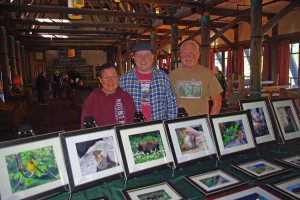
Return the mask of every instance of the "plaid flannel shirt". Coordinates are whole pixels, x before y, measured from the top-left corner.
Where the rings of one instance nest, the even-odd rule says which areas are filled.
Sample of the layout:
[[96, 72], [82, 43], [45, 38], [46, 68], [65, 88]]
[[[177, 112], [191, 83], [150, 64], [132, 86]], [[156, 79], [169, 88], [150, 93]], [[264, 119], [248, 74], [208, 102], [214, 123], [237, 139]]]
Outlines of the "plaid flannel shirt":
[[[173, 119], [177, 118], [177, 105], [176, 98], [174, 94], [170, 80], [166, 74], [162, 71], [153, 67], [153, 76], [151, 80], [149, 91], [152, 120]], [[120, 79], [119, 84], [121, 88], [129, 93], [132, 97], [135, 103], [138, 112], [141, 112], [141, 101], [142, 97], [141, 86], [140, 82], [136, 74], [136, 69], [134, 68], [123, 75]]]

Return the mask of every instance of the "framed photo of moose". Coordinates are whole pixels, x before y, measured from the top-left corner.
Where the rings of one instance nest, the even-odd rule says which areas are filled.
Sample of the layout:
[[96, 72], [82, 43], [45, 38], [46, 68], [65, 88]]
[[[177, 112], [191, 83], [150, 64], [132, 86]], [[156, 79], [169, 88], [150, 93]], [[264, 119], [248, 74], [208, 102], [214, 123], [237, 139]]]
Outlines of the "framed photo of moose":
[[253, 177], [258, 180], [264, 179], [269, 177], [277, 175], [285, 172], [290, 171], [290, 170], [283, 167], [267, 161], [263, 159], [259, 159], [259, 160], [249, 162], [240, 164], [238, 165], [233, 165], [231, 166], [243, 172], [244, 173], [249, 175]]
[[231, 190], [225, 193], [215, 195], [208, 198], [206, 199], [209, 200], [220, 200], [239, 199], [239, 200], [246, 199], [252, 199], [275, 200], [282, 200], [282, 198], [277, 195], [267, 188], [262, 186], [256, 185], [250, 185], [252, 186], [247, 186], [243, 187], [233, 190]]
[[126, 200], [143, 199], [186, 199], [186, 198], [181, 192], [176, 189], [172, 183], [168, 182], [160, 182], [162, 183], [157, 183], [137, 188], [122, 190], [123, 195]]
[[216, 170], [200, 174], [196, 174], [188, 176], [185, 176], [185, 179], [195, 187], [207, 196], [226, 191], [226, 190], [241, 186], [246, 184], [246, 182], [242, 182], [237, 178], [227, 173], [222, 170], [218, 169], [219, 170]]
[[189, 117], [178, 119], [164, 121], [165, 126], [168, 137], [170, 141], [170, 145], [173, 156], [175, 166], [181, 166], [193, 163], [198, 161], [209, 156], [216, 154], [216, 150], [214, 144], [212, 140], [212, 135], [208, 119], [206, 114], [201, 116]]
[[289, 156], [281, 159], [277, 159], [275, 160], [280, 162], [296, 168], [300, 169], [300, 155], [295, 155], [293, 156]]
[[67, 132], [60, 134], [61, 140], [66, 166], [68, 173], [70, 191], [73, 192], [83, 190], [84, 188], [91, 187], [97, 184], [120, 177], [124, 171], [119, 147], [113, 125], [79, 130]]
[[253, 125], [253, 130], [255, 140], [257, 145], [266, 143], [276, 141], [276, 130], [278, 129], [275, 129], [276, 125], [273, 114], [268, 98], [263, 98], [259, 99], [251, 99], [239, 100], [239, 103], [241, 110], [249, 110], [251, 115], [251, 121]]
[[300, 126], [297, 108], [296, 107], [293, 98], [273, 98], [275, 99], [270, 99], [271, 104], [280, 130], [281, 136], [284, 142], [294, 139], [299, 139], [300, 137]]
[[68, 182], [67, 173], [64, 163], [59, 136], [59, 132], [58, 132], [18, 139], [0, 143], [0, 163], [1, 169], [0, 178], [1, 182], [0, 193], [0, 199], [4, 200], [13, 199], [39, 199], [48, 197], [66, 191]]
[[254, 149], [256, 146], [255, 140], [253, 136], [253, 128], [250, 124], [250, 115], [249, 111], [237, 111], [239, 112], [225, 113], [215, 115], [211, 115], [210, 118], [212, 128], [214, 135], [215, 140], [217, 144], [217, 149], [219, 157], [226, 156], [230, 155], [234, 153], [239, 153], [243, 151]]
[[124, 165], [124, 169], [126, 178], [128, 178], [140, 175], [154, 171], [159, 169], [166, 168], [173, 162], [172, 156], [162, 120], [147, 122], [143, 122], [134, 124], [118, 126], [115, 127], [122, 156]]
[[282, 180], [269, 184], [267, 184], [267, 186], [279, 192], [284, 195], [290, 199], [299, 200], [300, 198], [300, 176], [295, 176], [295, 177]]

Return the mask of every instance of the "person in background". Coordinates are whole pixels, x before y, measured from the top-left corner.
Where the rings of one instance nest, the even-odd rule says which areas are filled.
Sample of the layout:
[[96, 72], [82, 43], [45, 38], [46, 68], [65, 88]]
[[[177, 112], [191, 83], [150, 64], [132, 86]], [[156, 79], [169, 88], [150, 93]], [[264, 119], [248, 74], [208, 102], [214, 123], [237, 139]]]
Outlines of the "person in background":
[[221, 104], [221, 100], [220, 93], [223, 91], [217, 79], [213, 73], [209, 68], [202, 66], [198, 64], [198, 60], [200, 56], [200, 50], [199, 46], [197, 42], [193, 40], [187, 40], [181, 45], [180, 52], [180, 57], [182, 64], [182, 66], [172, 71], [169, 75], [172, 83], [173, 88], [175, 92], [179, 108], [183, 107], [187, 112], [189, 116], [192, 116], [204, 114], [209, 114], [209, 103], [210, 97], [213, 103], [210, 112], [210, 114], [216, 114], [220, 112]]
[[165, 63], [164, 62], [161, 68], [158, 68], [163, 71], [164, 71], [168, 76], [169, 72], [167, 68], [167, 64]]
[[46, 79], [45, 75], [46, 77], [46, 72], [44, 71], [42, 71], [37, 78], [36, 83], [36, 88], [38, 99], [39, 106], [40, 105], [48, 105], [45, 103], [44, 90], [46, 89], [47, 85]]
[[213, 72], [218, 80], [223, 90], [222, 94], [221, 92], [222, 98], [222, 99], [226, 99], [227, 94], [226, 96], [226, 94], [228, 86], [224, 75], [222, 72], [223, 71], [220, 71], [218, 67], [214, 67], [213, 70]]
[[99, 72], [99, 79], [101, 87], [94, 89], [85, 101], [82, 112], [81, 117], [81, 128], [83, 128], [86, 117], [92, 116], [95, 120], [97, 125], [101, 126], [113, 124], [129, 124], [134, 122], [134, 116], [136, 112], [136, 108], [133, 100], [131, 96], [126, 92], [122, 90], [119, 86], [119, 79], [118, 70], [116, 66], [110, 63], [106, 63], [100, 67]]
[[51, 81], [53, 93], [52, 96], [53, 94], [53, 98], [56, 98], [57, 97], [57, 93], [61, 99], [62, 95], [61, 88], [62, 81], [61, 83], [61, 78], [59, 73], [60, 72], [56, 70], [53, 75]]
[[132, 96], [138, 111], [143, 113], [147, 121], [166, 119], [172, 119], [177, 118], [177, 105], [176, 100], [171, 84], [169, 77], [161, 70], [153, 66], [154, 53], [154, 47], [149, 44], [145, 43], [138, 43], [133, 49], [134, 55], [134, 59], [136, 66], [135, 68], [125, 73], [120, 79], [120, 87], [126, 91]]

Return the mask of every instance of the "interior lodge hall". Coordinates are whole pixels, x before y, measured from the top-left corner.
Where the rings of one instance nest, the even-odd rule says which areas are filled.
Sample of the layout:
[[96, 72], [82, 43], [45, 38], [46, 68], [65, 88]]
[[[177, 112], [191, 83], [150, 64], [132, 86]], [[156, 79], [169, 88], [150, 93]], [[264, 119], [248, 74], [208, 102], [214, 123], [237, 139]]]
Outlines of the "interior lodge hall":
[[[193, 199], [300, 199], [300, 158], [299, 87], [300, 1], [294, 0], [114, 0], [1, 0], [0, 5], [0, 167], [0, 199], [51, 199], [55, 200], [74, 199]], [[139, 43], [149, 43], [155, 48], [153, 66], [160, 68], [166, 67], [168, 73], [183, 66], [180, 60], [180, 46], [186, 40], [195, 40], [200, 46], [199, 64], [212, 70], [218, 68], [225, 77], [226, 95], [222, 96], [222, 105], [219, 114], [212, 115], [190, 116], [183, 107], [178, 108], [177, 119], [153, 121], [145, 121], [142, 113], [136, 113], [135, 123], [128, 125], [99, 126], [90, 119], [81, 130], [80, 119], [85, 100], [92, 90], [100, 86], [98, 79], [99, 67], [105, 63], [111, 62], [117, 65], [121, 76], [135, 67], [132, 48]], [[46, 71], [45, 105], [38, 102], [36, 86], [37, 76]], [[57, 73], [64, 80], [56, 97], [53, 93], [52, 77]], [[76, 87], [68, 87], [70, 80], [75, 81]]]

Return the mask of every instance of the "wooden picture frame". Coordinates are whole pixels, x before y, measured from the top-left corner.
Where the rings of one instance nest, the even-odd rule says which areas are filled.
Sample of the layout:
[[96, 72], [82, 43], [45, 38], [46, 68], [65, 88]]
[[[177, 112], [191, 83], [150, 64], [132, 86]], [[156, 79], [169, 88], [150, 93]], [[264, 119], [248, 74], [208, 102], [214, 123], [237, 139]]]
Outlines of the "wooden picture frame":
[[275, 99], [270, 99], [270, 100], [274, 114], [275, 114], [276, 120], [278, 124], [280, 133], [283, 143], [291, 140], [298, 139], [300, 138], [300, 127], [299, 114], [293, 98], [273, 98]]
[[300, 186], [300, 176], [295, 176], [291, 178], [287, 178], [268, 184], [267, 185], [267, 186], [284, 195], [288, 198], [290, 199], [299, 200], [300, 198], [300, 192], [299, 194]]
[[9, 141], [0, 143], [0, 165], [2, 166], [0, 176], [1, 183], [0, 192], [0, 199], [4, 200], [13, 199], [40, 199], [52, 196], [67, 191], [68, 178], [66, 168], [65, 168], [59, 135], [60, 131], [51, 133], [19, 139]]
[[189, 117], [171, 120], [165, 120], [164, 123], [166, 130], [170, 143], [171, 150], [173, 155], [174, 163], [175, 167], [179, 167], [197, 162], [210, 156], [216, 155], [216, 150], [214, 142], [212, 139], [212, 135], [207, 114], [198, 116]]
[[203, 193], [207, 196], [223, 192], [227, 190], [242, 186], [243, 185], [247, 184], [247, 183], [240, 180], [236, 177], [232, 175], [231, 175], [224, 171], [220, 169], [216, 169], [218, 170], [215, 170], [199, 174], [195, 174], [183, 177], [190, 183], [197, 189]]
[[114, 129], [114, 125], [92, 128], [78, 130], [67, 132], [60, 134], [61, 141], [67, 170], [68, 170], [68, 174], [70, 191], [74, 192], [106, 182], [106, 181], [116, 179], [122, 177], [123, 173], [123, 168], [122, 159]]
[[207, 198], [207, 200], [220, 200], [239, 199], [263, 199], [282, 200], [282, 198], [267, 188], [259, 185], [253, 185], [249, 186], [241, 187], [241, 188], [229, 191], [222, 194], [217, 195]]
[[259, 99], [252, 99], [240, 100], [238, 101], [240, 106], [241, 110], [249, 110], [251, 115], [251, 120], [253, 127], [254, 132], [254, 136], [257, 145], [264, 144], [271, 142], [275, 142], [276, 140], [276, 135], [277, 129], [275, 129], [276, 125], [273, 114], [268, 98], [261, 98]]
[[258, 180], [264, 179], [267, 178], [290, 171], [290, 169], [287, 169], [283, 167], [270, 162], [263, 159], [259, 159], [259, 160], [252, 161], [250, 162], [244, 163], [237, 165], [231, 165], [231, 166], [252, 177]]
[[152, 172], [159, 169], [166, 168], [171, 166], [173, 162], [172, 156], [162, 120], [157, 120], [159, 121], [143, 122], [134, 124], [118, 126], [115, 127], [116, 132], [123, 160], [125, 174], [126, 178], [129, 178]]
[[126, 200], [143, 199], [159, 199], [157, 198], [164, 199], [186, 199], [186, 197], [178, 190], [175, 187], [171, 182], [160, 182], [162, 183], [157, 183], [148, 185], [141, 187], [137, 187], [135, 188], [122, 190], [122, 194], [123, 196]]
[[237, 111], [237, 112], [217, 114], [215, 115], [210, 115], [210, 120], [217, 149], [219, 157], [226, 156], [233, 154], [239, 153], [253, 149], [255, 149], [256, 145], [255, 140], [253, 136], [253, 128], [250, 124], [250, 111]]

